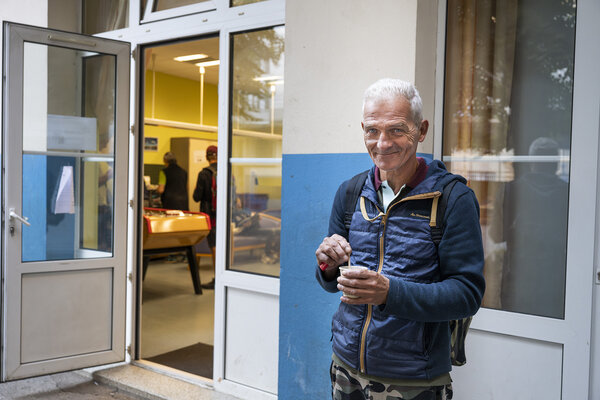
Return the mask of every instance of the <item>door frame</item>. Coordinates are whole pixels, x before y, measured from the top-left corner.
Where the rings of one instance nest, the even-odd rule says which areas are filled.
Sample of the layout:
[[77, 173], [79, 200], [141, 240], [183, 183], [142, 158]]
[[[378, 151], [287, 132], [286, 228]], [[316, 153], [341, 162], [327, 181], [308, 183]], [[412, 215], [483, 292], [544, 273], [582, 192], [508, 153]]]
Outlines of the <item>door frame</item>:
[[[137, 205], [128, 217], [130, 229], [127, 240], [129, 249], [134, 249], [128, 260], [128, 270], [135, 278], [133, 287], [128, 287], [128, 300], [132, 306], [128, 318], [128, 333], [131, 337], [132, 348], [138, 349], [137, 334], [140, 318], [139, 287], [142, 247], [139, 239], [138, 224], [143, 196], [142, 188], [140, 144], [141, 105], [140, 90], [142, 72], [139, 61], [141, 47], [180, 39], [201, 38], [206, 35], [219, 34], [221, 63], [219, 67], [218, 108], [218, 131], [224, 133], [219, 136], [218, 167], [220, 171], [228, 171], [229, 85], [230, 52], [229, 45], [230, 34], [238, 32], [285, 24], [285, 0], [269, 0], [237, 7], [229, 7], [229, 0], [214, 0], [216, 10], [187, 15], [183, 6], [180, 13], [174, 11], [171, 19], [140, 23], [140, 7], [130, 3], [129, 27], [115, 31], [101, 33], [94, 36], [130, 41], [134, 50], [131, 71], [131, 109], [136, 111], [129, 116], [135, 140], [130, 140], [130, 162], [135, 162], [135, 167], [130, 169], [130, 199]], [[181, 377], [203, 386], [211, 386], [219, 391], [243, 397], [248, 396], [258, 399], [276, 399], [275, 395], [227, 380], [225, 376], [225, 341], [226, 285], [259, 293], [279, 295], [279, 279], [226, 270], [226, 259], [227, 243], [226, 230], [218, 230], [216, 252], [215, 324], [214, 343], [214, 377], [212, 384], [202, 379], [190, 379], [190, 375], [181, 373]], [[227, 211], [226, 203], [228, 173], [219, 173], [218, 178], [218, 209], [223, 211], [217, 213], [217, 225], [226, 227]], [[140, 352], [136, 350], [131, 358], [135, 359]]]
[[[17, 214], [21, 214], [22, 190], [8, 190], [7, 186], [13, 184], [11, 188], [22, 187], [22, 140], [20, 145], [14, 140], [8, 141], [10, 137], [14, 139], [14, 135], [7, 132], [23, 132], [23, 108], [11, 108], [9, 104], [23, 104], [22, 84], [23, 80], [22, 60], [24, 45], [18, 44], [28, 42], [77, 50], [115, 55], [115, 104], [114, 163], [127, 171], [127, 156], [124, 150], [128, 148], [127, 121], [129, 111], [128, 106], [129, 86], [129, 43], [120, 42], [21, 24], [4, 22], [4, 71], [6, 78], [3, 106], [2, 147], [3, 159], [2, 192], [3, 214], [2, 247], [2, 298], [3, 302], [2, 329], [2, 381], [122, 361], [125, 359], [125, 326], [126, 264], [127, 248], [124, 243], [128, 227], [123, 223], [118, 229], [113, 222], [113, 253], [112, 257], [21, 263], [20, 256], [8, 254], [9, 246], [20, 255], [21, 249], [21, 235], [17, 235], [16, 242], [9, 245], [7, 208], [15, 206]], [[107, 269], [107, 261], [112, 266], [111, 327], [111, 347], [106, 350], [22, 364], [19, 356], [21, 344], [21, 332], [19, 324], [11, 323], [7, 320], [21, 313], [21, 285], [12, 284], [24, 274], [47, 272], [49, 263], [60, 264], [63, 271], [88, 270], [98, 268]], [[123, 221], [128, 211], [125, 207], [128, 182], [126, 173], [115, 171], [113, 221]], [[15, 231], [23, 228], [16, 224]], [[85, 262], [85, 269], [80, 265]]]
[[[568, 229], [565, 307], [565, 319], [555, 319], [484, 308], [479, 310], [471, 325], [470, 329], [563, 345], [562, 380], [562, 399], [579, 398], [593, 398], [589, 389], [594, 383], [590, 373], [592, 349], [590, 343], [599, 343], [591, 335], [595, 261], [597, 256], [595, 249], [598, 229], [595, 223], [600, 217], [596, 211], [591, 214], [582, 210], [596, 210], [600, 175], [598, 175], [600, 103], [600, 78], [597, 72], [597, 66], [600, 62], [600, 53], [595, 40], [600, 34], [600, 25], [596, 24], [600, 12], [600, 4], [593, 0], [578, 0], [577, 5], [577, 16], [575, 36], [574, 83], [573, 89]], [[435, 97], [434, 158], [442, 159], [443, 108], [445, 63], [446, 17], [447, 0], [438, 2], [438, 23]]]

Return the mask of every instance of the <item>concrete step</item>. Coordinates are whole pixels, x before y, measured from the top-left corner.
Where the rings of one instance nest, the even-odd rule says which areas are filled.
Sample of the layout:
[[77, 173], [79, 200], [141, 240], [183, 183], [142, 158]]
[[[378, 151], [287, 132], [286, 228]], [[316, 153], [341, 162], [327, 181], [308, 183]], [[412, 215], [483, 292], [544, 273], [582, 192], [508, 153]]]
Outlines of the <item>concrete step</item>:
[[216, 392], [210, 387], [203, 387], [199, 384], [187, 382], [183, 380], [131, 364], [125, 365], [97, 371], [93, 373], [94, 380], [104, 385], [116, 388], [121, 392], [135, 396], [142, 399], [157, 400], [241, 400], [230, 395]]
[[27, 400], [139, 400], [139, 398], [125, 393], [114, 387], [101, 385], [94, 381], [90, 373], [85, 371], [72, 371], [53, 374], [7, 382], [0, 384], [0, 400], [14, 399]]

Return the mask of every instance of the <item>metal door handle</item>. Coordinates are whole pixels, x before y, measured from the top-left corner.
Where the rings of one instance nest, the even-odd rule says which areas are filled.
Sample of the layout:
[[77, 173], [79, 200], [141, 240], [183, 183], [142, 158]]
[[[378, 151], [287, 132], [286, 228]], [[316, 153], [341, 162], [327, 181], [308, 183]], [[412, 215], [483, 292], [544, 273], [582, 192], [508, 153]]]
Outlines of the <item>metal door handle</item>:
[[17, 214], [14, 210], [14, 208], [10, 208], [9, 211], [9, 218], [18, 220], [24, 224], [28, 226], [32, 226], [31, 225], [28, 221], [28, 219], [27, 217], [23, 217]]

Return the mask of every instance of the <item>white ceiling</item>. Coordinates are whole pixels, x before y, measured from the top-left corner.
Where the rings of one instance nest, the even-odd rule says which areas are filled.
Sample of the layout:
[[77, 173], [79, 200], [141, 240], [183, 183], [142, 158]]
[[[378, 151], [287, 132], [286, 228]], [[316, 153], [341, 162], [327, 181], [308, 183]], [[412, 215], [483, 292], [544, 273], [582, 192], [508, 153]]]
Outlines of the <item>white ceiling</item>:
[[[173, 60], [175, 57], [201, 53], [215, 60], [219, 60], [219, 37], [190, 41], [186, 41], [146, 48], [145, 55], [146, 70], [153, 70], [175, 76], [197, 81], [200, 81], [199, 67], [195, 66], [195, 63], [210, 60], [208, 59], [189, 62], [181, 62]], [[218, 85], [218, 76], [219, 66], [205, 67], [205, 83]]]

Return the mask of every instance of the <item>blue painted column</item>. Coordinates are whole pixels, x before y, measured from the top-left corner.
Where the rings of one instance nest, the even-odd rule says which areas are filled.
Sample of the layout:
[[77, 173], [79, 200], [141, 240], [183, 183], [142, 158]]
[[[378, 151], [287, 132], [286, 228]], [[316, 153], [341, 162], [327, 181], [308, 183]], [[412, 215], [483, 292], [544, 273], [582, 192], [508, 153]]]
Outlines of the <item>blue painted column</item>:
[[[282, 187], [282, 226], [281, 249], [280, 303], [279, 368], [279, 399], [326, 399], [331, 397], [330, 389], [329, 368], [331, 361], [331, 319], [339, 304], [340, 293], [329, 293], [322, 289], [315, 279], [316, 264], [315, 251], [328, 232], [328, 222], [335, 193], [342, 182], [371, 167], [372, 163], [370, 156], [366, 153], [318, 154], [291, 154], [283, 156]], [[431, 160], [431, 154], [419, 154], [417, 155]]]
[[330, 399], [330, 385], [328, 368], [331, 361], [331, 318], [339, 303], [340, 294], [326, 293], [315, 279], [316, 258], [315, 250], [327, 234], [329, 217], [334, 196], [340, 183], [371, 167], [372, 163], [368, 154], [354, 154], [296, 154], [283, 156], [282, 185], [282, 225], [281, 248], [279, 364], [279, 399]]

